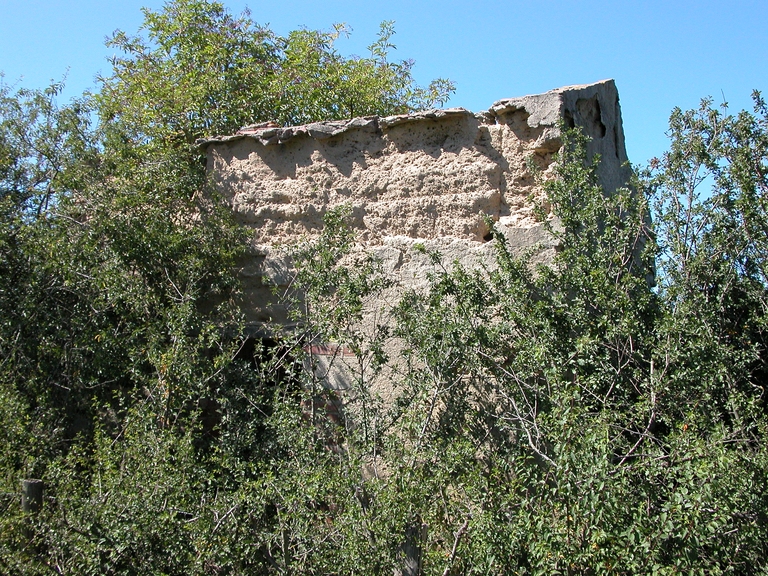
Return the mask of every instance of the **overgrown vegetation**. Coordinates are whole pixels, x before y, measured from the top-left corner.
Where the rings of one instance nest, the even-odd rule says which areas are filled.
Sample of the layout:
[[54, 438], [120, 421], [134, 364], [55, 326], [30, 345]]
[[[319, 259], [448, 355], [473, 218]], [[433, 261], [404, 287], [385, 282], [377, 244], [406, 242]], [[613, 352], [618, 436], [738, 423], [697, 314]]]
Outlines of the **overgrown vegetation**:
[[[756, 92], [754, 113], [727, 114], [705, 101], [699, 110], [671, 114], [671, 151], [640, 174], [632, 189], [605, 194], [579, 132], [566, 133], [555, 179], [545, 184], [562, 248], [551, 265], [534, 269], [526, 258], [513, 258], [497, 234], [497, 263], [483, 270], [467, 270], [436, 255], [429, 290], [405, 293], [389, 322], [365, 333], [358, 322], [368, 301], [389, 286], [373, 258], [355, 253], [343, 211], [330, 213], [321, 239], [297, 249], [296, 293], [286, 295], [301, 330], [262, 341], [242, 341], [233, 267], [246, 238], [207, 188], [196, 138], [265, 119], [288, 123], [363, 114], [391, 114], [442, 102], [452, 87], [442, 80], [423, 90], [414, 84], [409, 63], [389, 63], [391, 27], [385, 24], [369, 58], [344, 58], [332, 46], [337, 34], [301, 30], [283, 39], [210, 1], [173, 0], [161, 12], [147, 12], [143, 36], [115, 35], [111, 42], [123, 51], [99, 92], [58, 108], [56, 85], [41, 93], [0, 86], [0, 437], [0, 569], [7, 574], [389, 574], [394, 569], [413, 574], [765, 573], [768, 536], [766, 349], [768, 109]], [[324, 388], [306, 345], [332, 341], [355, 352], [349, 392], [341, 397]], [[18, 493], [21, 478], [44, 478], [47, 498], [38, 514], [21, 513]], [[384, 403], [369, 383], [380, 375], [398, 379], [398, 398]], [[387, 340], [402, 341], [402, 358], [387, 358]]]

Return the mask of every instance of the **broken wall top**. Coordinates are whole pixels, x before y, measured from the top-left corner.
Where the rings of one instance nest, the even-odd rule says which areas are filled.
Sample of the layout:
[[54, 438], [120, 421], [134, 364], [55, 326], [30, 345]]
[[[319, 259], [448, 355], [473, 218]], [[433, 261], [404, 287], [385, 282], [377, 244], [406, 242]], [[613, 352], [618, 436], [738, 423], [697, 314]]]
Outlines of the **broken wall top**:
[[546, 174], [561, 144], [559, 125], [579, 126], [592, 138], [587, 151], [602, 157], [599, 173], [601, 182], [608, 191], [627, 183], [629, 176], [618, 94], [612, 79], [588, 85], [565, 87], [543, 94], [500, 100], [487, 111], [476, 114], [460, 108], [427, 111], [404, 115], [320, 122], [286, 128], [269, 123], [246, 127], [233, 135], [207, 138], [199, 142], [207, 154], [208, 170], [214, 185], [231, 205], [238, 219], [253, 230], [254, 245], [274, 246], [319, 233], [326, 209], [343, 204], [352, 207], [352, 222], [360, 240], [372, 246], [385, 244], [387, 238], [428, 239], [455, 239], [473, 243], [489, 239], [483, 215], [496, 219], [501, 230], [510, 233], [537, 227], [530, 198], [543, 194], [531, 170], [530, 162]]

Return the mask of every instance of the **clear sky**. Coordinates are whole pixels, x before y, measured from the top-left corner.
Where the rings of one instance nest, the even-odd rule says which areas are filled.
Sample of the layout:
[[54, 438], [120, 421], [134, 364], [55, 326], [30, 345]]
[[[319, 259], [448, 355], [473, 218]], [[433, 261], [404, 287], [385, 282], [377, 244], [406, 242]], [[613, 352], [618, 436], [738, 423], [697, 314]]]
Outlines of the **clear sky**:
[[[346, 22], [353, 30], [352, 36], [337, 43], [341, 54], [365, 54], [382, 20], [395, 20], [397, 56], [416, 60], [414, 74], [422, 85], [439, 76], [454, 79], [458, 89], [449, 104], [477, 111], [486, 109], [497, 99], [547, 91], [557, 87], [614, 78], [619, 89], [629, 156], [633, 163], [642, 164], [665, 151], [667, 120], [672, 107], [693, 108], [703, 96], [712, 96], [718, 104], [725, 98], [733, 111], [751, 107], [750, 93], [754, 88], [768, 93], [768, 0], [612, 0], [517, 0], [460, 2], [456, 0], [354, 0], [273, 0], [269, 2], [231, 0], [223, 2], [236, 14], [248, 5], [256, 22], [269, 25], [279, 35], [297, 28], [330, 29], [333, 23]], [[67, 74], [67, 98], [95, 86], [95, 74], [110, 72], [104, 39], [117, 28], [135, 34], [142, 22], [141, 6], [159, 10], [162, 0], [0, 0], [0, 66], [7, 84], [38, 88]]]

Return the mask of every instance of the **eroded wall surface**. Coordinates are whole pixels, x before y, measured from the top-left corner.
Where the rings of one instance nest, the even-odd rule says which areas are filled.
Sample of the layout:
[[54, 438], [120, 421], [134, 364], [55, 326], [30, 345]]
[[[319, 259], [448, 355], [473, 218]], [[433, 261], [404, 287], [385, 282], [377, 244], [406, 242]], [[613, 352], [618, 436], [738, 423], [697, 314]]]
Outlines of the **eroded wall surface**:
[[208, 170], [215, 187], [227, 199], [238, 219], [253, 230], [252, 255], [240, 270], [245, 284], [245, 309], [249, 322], [256, 327], [271, 320], [287, 321], [272, 302], [271, 286], [290, 282], [290, 264], [285, 257], [284, 246], [319, 233], [326, 210], [344, 203], [352, 208], [352, 222], [361, 244], [374, 251], [401, 287], [423, 284], [430, 266], [427, 257], [414, 249], [415, 242], [444, 253], [446, 261], [458, 260], [469, 267], [494, 260], [484, 214], [493, 218], [507, 237], [512, 251], [537, 246], [539, 259], [551, 258], [553, 243], [533, 217], [531, 197], [542, 196], [531, 170], [532, 162], [546, 175], [561, 145], [559, 123], [581, 126], [592, 139], [588, 152], [601, 154], [600, 178], [607, 191], [627, 183], [629, 177], [618, 95], [614, 82], [610, 80], [589, 85], [565, 87], [544, 94], [500, 100], [485, 112], [473, 113], [457, 107], [386, 118], [370, 117], [284, 128], [269, 124], [246, 127], [234, 135], [209, 138], [201, 142], [207, 154]]

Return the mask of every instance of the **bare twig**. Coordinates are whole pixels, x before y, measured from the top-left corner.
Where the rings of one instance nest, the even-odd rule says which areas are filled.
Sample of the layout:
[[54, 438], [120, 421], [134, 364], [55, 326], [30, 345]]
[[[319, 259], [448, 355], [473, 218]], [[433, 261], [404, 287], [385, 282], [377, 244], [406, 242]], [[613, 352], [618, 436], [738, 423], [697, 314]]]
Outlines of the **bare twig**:
[[457, 549], [461, 538], [467, 530], [469, 523], [470, 518], [467, 518], [456, 533], [453, 545], [448, 561], [448, 563], [443, 573], [443, 576], [449, 576], [452, 567], [455, 560]]

